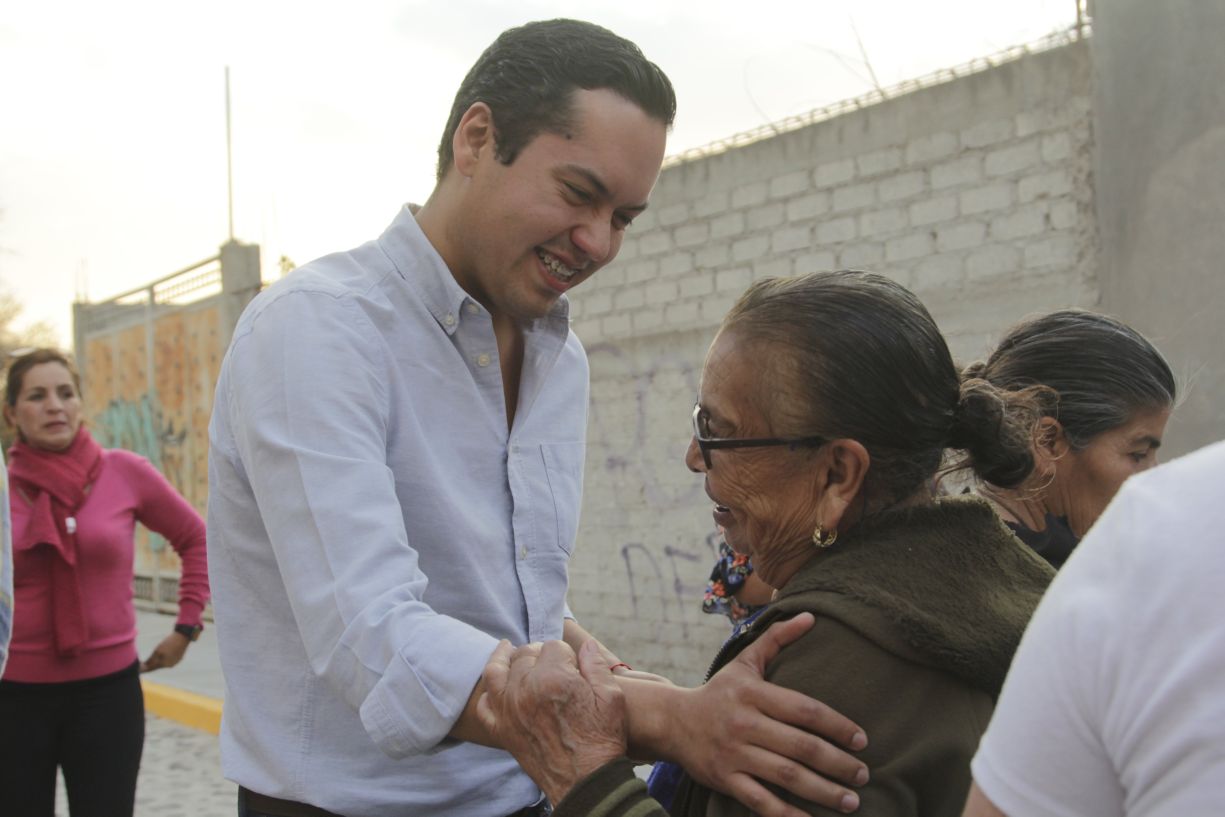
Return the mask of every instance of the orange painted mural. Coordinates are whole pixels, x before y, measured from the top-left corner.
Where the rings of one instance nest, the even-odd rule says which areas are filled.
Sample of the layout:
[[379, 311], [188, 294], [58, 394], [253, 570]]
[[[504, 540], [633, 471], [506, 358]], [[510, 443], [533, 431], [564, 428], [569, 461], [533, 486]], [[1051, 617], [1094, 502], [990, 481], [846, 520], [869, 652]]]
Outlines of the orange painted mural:
[[[215, 384], [229, 335], [222, 332], [220, 300], [216, 297], [181, 306], [170, 306], [150, 311], [136, 306], [131, 316], [139, 319], [125, 324], [112, 320], [109, 325], [85, 336], [82, 377], [91, 428], [102, 446], [128, 449], [149, 459], [203, 515], [207, 499], [208, 426]], [[141, 530], [137, 539], [136, 574], [177, 576], [179, 559], [160, 537]]]

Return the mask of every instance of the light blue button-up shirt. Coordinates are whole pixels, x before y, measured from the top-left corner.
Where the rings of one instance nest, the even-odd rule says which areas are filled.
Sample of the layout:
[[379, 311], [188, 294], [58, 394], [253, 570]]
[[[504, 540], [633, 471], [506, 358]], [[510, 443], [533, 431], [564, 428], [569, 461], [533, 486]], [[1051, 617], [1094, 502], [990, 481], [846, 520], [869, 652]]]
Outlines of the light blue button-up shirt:
[[569, 330], [566, 300], [525, 331], [525, 354], [514, 427], [508, 431], [498, 352], [489, 313], [460, 288], [406, 207], [378, 241], [307, 264], [257, 297], [242, 314], [222, 368], [210, 428], [209, 556], [216, 624], [227, 690], [221, 740], [225, 776], [259, 793], [309, 803], [344, 815], [504, 815], [538, 800], [539, 791], [505, 752], [447, 739], [499, 638], [524, 642], [562, 637], [568, 562], [578, 525], [588, 396], [588, 365], [581, 344]]

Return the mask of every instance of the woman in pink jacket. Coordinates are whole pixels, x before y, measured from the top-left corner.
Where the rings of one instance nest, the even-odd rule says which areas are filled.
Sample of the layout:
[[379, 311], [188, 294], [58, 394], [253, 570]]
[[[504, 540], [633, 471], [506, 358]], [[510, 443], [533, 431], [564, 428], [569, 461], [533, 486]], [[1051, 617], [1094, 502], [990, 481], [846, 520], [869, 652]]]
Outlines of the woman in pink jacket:
[[[83, 423], [79, 376], [69, 358], [54, 349], [39, 349], [16, 356], [8, 367], [3, 414], [18, 436], [9, 453], [9, 498], [13, 528], [14, 616], [9, 661], [0, 680], [0, 791], [6, 813], [51, 817], [54, 813], [56, 770], [62, 767], [71, 815], [131, 815], [144, 734], [143, 698], [137, 673], [176, 665], [199, 630], [208, 594], [204, 520], [147, 460], [124, 450], [102, 450]], [[133, 590], [134, 528], [136, 521], [167, 538], [182, 560], [177, 626], [143, 663], [137, 658]]]

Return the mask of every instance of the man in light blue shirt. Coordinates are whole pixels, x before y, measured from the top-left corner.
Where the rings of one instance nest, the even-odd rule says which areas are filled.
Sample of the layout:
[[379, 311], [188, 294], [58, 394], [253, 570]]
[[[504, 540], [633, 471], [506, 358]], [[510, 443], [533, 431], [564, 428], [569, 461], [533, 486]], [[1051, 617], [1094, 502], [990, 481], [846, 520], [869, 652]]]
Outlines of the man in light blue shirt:
[[[483, 667], [501, 638], [517, 644], [565, 638], [575, 649], [590, 638], [566, 607], [567, 563], [578, 525], [588, 402], [588, 369], [584, 350], [569, 329], [566, 293], [614, 258], [630, 221], [644, 209], [658, 173], [676, 102], [668, 79], [633, 44], [591, 24], [556, 19], [507, 31], [482, 55], [460, 88], [440, 146], [438, 185], [423, 208], [404, 208], [378, 240], [306, 265], [256, 298], [238, 321], [217, 385], [210, 431], [209, 551], [218, 640], [227, 689], [221, 739], [223, 772], [240, 785], [239, 815], [464, 815], [479, 817], [544, 813], [540, 792], [508, 754], [494, 747], [475, 714]], [[626, 680], [644, 726], [635, 732], [644, 748], [663, 752], [670, 717], [713, 722], [663, 698], [669, 685]], [[712, 740], [673, 755], [734, 756]], [[708, 716], [721, 702], [707, 694], [684, 698]]]

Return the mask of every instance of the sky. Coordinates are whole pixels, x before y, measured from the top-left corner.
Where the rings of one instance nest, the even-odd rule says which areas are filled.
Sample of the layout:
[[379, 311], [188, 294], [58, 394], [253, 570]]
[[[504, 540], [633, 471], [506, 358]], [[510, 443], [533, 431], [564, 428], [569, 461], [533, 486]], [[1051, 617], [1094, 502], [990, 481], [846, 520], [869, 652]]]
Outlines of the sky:
[[0, 0], [0, 284], [25, 305], [18, 326], [43, 320], [70, 346], [73, 299], [103, 300], [210, 257], [228, 237], [224, 72], [230, 66], [235, 238], [261, 245], [264, 279], [276, 279], [282, 255], [298, 263], [375, 238], [405, 201], [424, 202], [432, 189], [437, 144], [455, 91], [471, 63], [503, 29], [531, 20], [565, 16], [591, 20], [633, 40], [670, 76], [678, 94], [678, 114], [667, 152], [678, 153], [758, 126], [1040, 38], [1075, 22], [1076, 0], [760, 0], [493, 1], [489, 0], [351, 0], [345, 4], [280, 0], [217, 0], [192, 4], [126, 0], [41, 3]]

